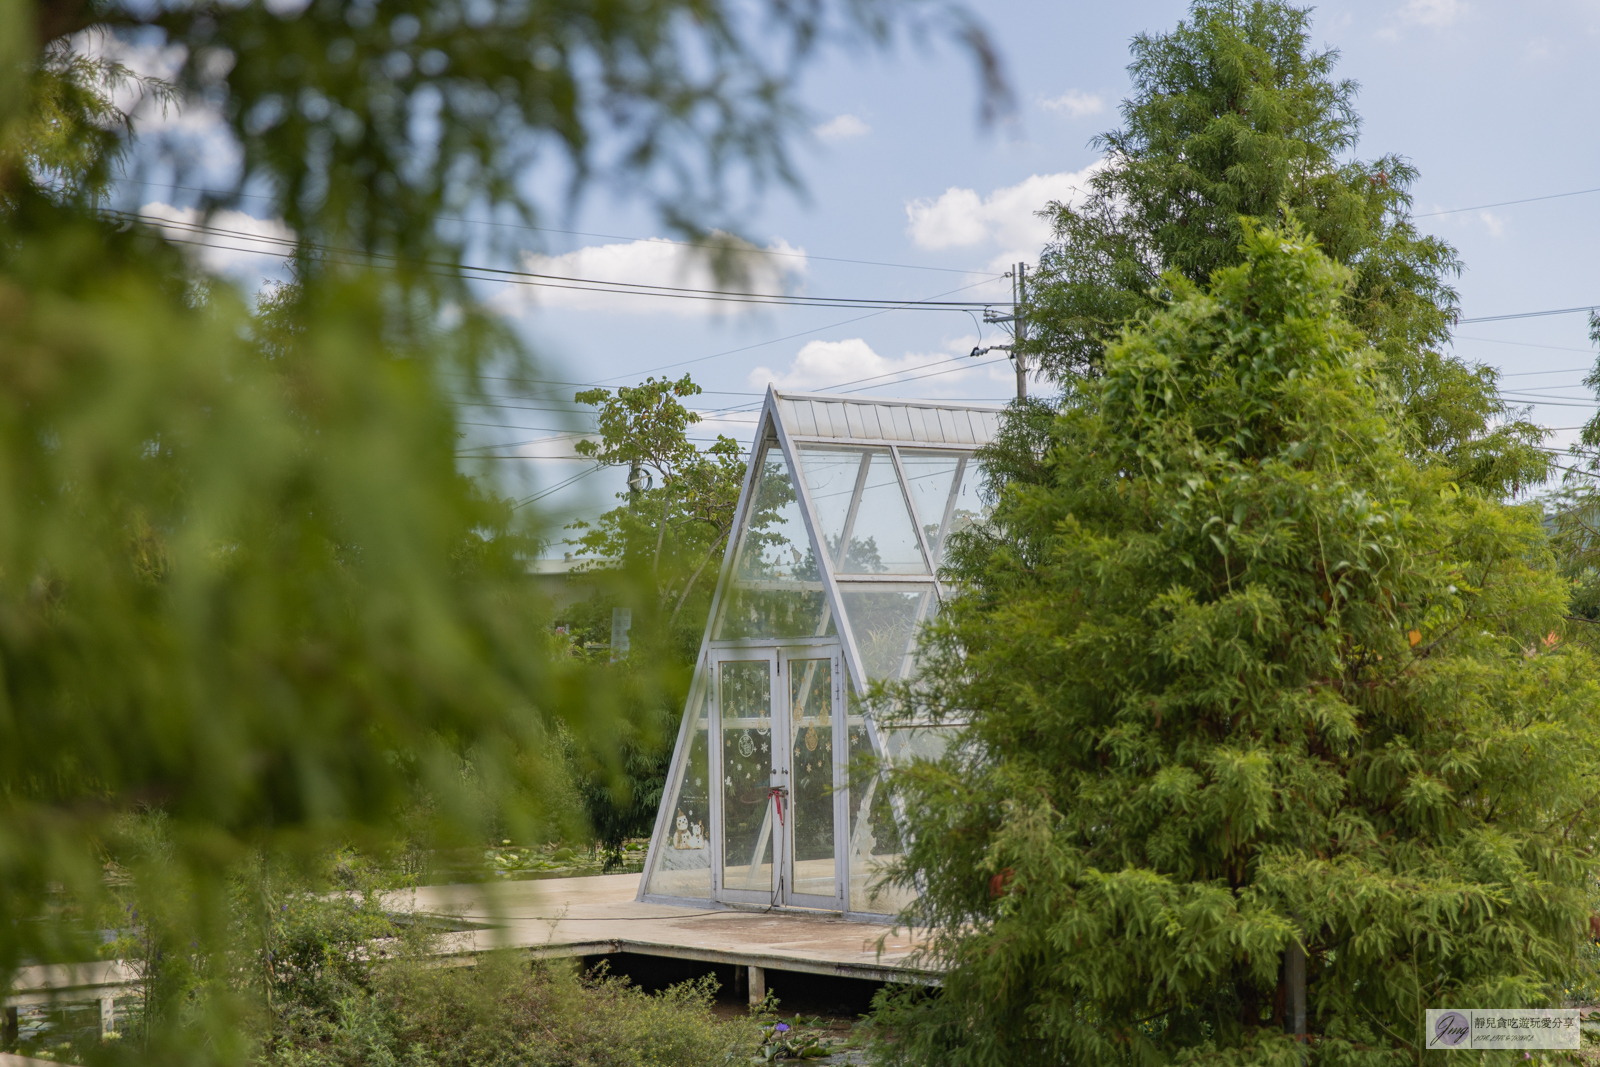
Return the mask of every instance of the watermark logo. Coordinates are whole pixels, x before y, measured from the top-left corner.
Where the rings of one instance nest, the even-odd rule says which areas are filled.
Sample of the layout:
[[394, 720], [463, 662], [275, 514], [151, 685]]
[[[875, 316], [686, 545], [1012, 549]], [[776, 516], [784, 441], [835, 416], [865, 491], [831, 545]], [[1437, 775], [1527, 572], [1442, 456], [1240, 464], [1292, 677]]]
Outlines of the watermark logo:
[[1427, 1009], [1425, 1015], [1426, 1048], [1436, 1050], [1578, 1049], [1581, 1044], [1581, 1027], [1578, 1008], [1464, 1008], [1460, 1009]]
[[1447, 1048], [1470, 1047], [1468, 1039], [1471, 1032], [1471, 1024], [1466, 1015], [1457, 1011], [1440, 1011], [1430, 1022], [1429, 1048], [1440, 1047]]

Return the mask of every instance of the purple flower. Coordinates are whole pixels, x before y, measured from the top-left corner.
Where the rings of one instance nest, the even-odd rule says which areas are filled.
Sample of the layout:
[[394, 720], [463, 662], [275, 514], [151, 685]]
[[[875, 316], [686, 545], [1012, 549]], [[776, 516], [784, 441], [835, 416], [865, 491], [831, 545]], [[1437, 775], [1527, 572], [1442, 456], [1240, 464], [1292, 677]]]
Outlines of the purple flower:
[[776, 1024], [775, 1028], [779, 1033], [786, 1032], [790, 1029], [788, 1024], [780, 1022]]

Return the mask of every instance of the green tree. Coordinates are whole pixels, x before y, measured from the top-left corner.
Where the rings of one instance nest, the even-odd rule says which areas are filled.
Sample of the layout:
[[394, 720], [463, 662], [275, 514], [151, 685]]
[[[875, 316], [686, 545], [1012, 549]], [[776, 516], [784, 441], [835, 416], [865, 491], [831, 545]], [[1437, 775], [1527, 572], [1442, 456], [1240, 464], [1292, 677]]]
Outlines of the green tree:
[[1044, 251], [1031, 298], [1029, 352], [1046, 374], [1062, 382], [1100, 367], [1104, 347], [1124, 326], [1160, 311], [1168, 270], [1203, 286], [1216, 270], [1238, 262], [1243, 220], [1296, 221], [1355, 276], [1341, 308], [1379, 354], [1389, 383], [1406, 402], [1409, 453], [1442, 461], [1465, 481], [1502, 494], [1542, 482], [1549, 471], [1542, 430], [1519, 416], [1497, 395], [1495, 370], [1440, 354], [1459, 311], [1451, 279], [1461, 268], [1456, 251], [1446, 241], [1418, 233], [1409, 215], [1416, 170], [1406, 159], [1392, 154], [1370, 161], [1346, 159], [1359, 138], [1355, 83], [1332, 75], [1339, 53], [1309, 47], [1310, 11], [1278, 0], [1195, 0], [1189, 18], [1168, 34], [1139, 34], [1132, 43], [1132, 96], [1122, 104], [1123, 127], [1095, 138], [1107, 159], [1091, 180], [1082, 206], [1049, 205], [1055, 236]]
[[[1503, 505], [1407, 459], [1377, 355], [1341, 314], [1354, 273], [1323, 256], [1300, 230], [1244, 230], [1241, 263], [1216, 270], [1205, 291], [1175, 272], [1163, 278], [1171, 302], [1107, 347], [1100, 376], [1075, 382], [1058, 414], [1037, 418], [994, 451], [998, 498], [992, 526], [958, 538], [949, 577], [964, 590], [933, 626], [915, 699], [926, 716], [970, 723], [944, 757], [895, 771], [913, 838], [902, 875], [926, 886], [907, 917], [932, 929], [934, 952], [949, 964], [941, 997], [891, 997], [882, 1014], [897, 1036], [887, 1062], [909, 1064], [1419, 1063], [1424, 1007], [1553, 1004], [1579, 970], [1595, 876], [1598, 671], [1591, 655], [1561, 639], [1566, 599], [1535, 507]], [[1311, 1044], [1299, 1055], [1284, 1033], [1283, 959], [1295, 945], [1306, 953]]]
[[598, 439], [579, 442], [577, 450], [602, 465], [630, 466], [633, 485], [617, 497], [623, 502], [593, 522], [578, 521], [568, 527], [577, 535], [570, 542], [593, 560], [586, 579], [599, 585], [598, 596], [570, 607], [565, 617], [581, 633], [603, 641], [612, 607], [627, 605], [634, 616], [633, 647], [628, 659], [610, 669], [629, 675], [655, 671], [656, 685], [632, 684], [637, 697], [632, 726], [618, 741], [619, 760], [608, 762], [574, 739], [568, 747], [584, 804], [608, 864], [620, 861], [625, 839], [648, 834], [661, 799], [692, 666], [704, 629], [718, 564], [725, 550], [745, 472], [743, 451], [734, 439], [721, 435], [703, 450], [688, 435], [702, 417], [680, 402], [702, 392], [687, 374], [677, 381], [649, 379], [637, 386], [579, 391], [575, 400], [598, 407]]
[[[1552, 530], [1552, 539], [1563, 576], [1570, 582], [1572, 591], [1571, 608], [1576, 618], [1600, 621], [1600, 497], [1596, 481], [1600, 474], [1600, 414], [1587, 421], [1569, 452], [1573, 465], [1564, 468], [1562, 485], [1547, 495], [1546, 504]], [[1600, 394], [1600, 359], [1584, 380], [1583, 384]], [[1600, 315], [1590, 312], [1590, 340], [1600, 346]], [[1600, 640], [1600, 635], [1588, 630], [1592, 638]]]
[[[562, 733], [600, 750], [619, 709], [589, 665], [556, 654], [546, 608], [527, 592], [526, 565], [538, 530], [457, 456], [464, 410], [505, 398], [500, 384], [531, 376], [525, 350], [480, 301], [463, 257], [507, 252], [525, 229], [470, 224], [538, 220], [542, 175], [567, 170], [573, 197], [600, 182], [625, 187], [691, 236], [738, 217], [728, 190], [788, 177], [785, 138], [805, 121], [792, 92], [800, 70], [827, 40], [887, 44], [899, 28], [936, 25], [965, 39], [996, 96], [999, 71], [979, 29], [958, 9], [880, 2], [743, 7], [686, 0], [626, 5], [480, 0], [313, 0], [309, 3], [0, 1], [0, 927], [0, 985], [24, 961], [81, 961], [99, 953], [106, 861], [121, 856], [113, 824], [130, 812], [161, 812], [167, 911], [150, 954], [188, 961], [216, 995], [149, 1013], [161, 1022], [144, 1051], [154, 1063], [229, 1061], [243, 1057], [245, 997], [225, 980], [227, 874], [265, 854], [286, 862], [347, 842], [381, 848], [424, 797], [433, 841], [471, 841], [492, 823], [533, 840], [546, 828]], [[284, 219], [294, 233], [293, 283], [257, 303], [192, 266], [181, 246], [110, 206], [134, 206], [143, 187], [117, 184], [118, 165], [165, 167], [181, 187], [204, 177], [181, 147], [141, 138], [110, 92], [127, 71], [72, 50], [102, 34], [165, 47], [178, 64], [172, 88], [187, 106], [212, 110], [242, 162], [231, 183], [204, 195], [205, 209], [242, 205]]]
[[[645, 570], [655, 591], [657, 611], [669, 613], [665, 624], [675, 623], [694, 592], [709, 596], [708, 569], [726, 546], [745, 471], [743, 451], [735, 440], [722, 434], [704, 451], [688, 438], [688, 429], [701, 421], [701, 415], [684, 407], [680, 399], [699, 395], [703, 390], [687, 375], [677, 381], [648, 379], [639, 386], [579, 391], [574, 400], [598, 407], [598, 440], [581, 440], [574, 449], [602, 465], [629, 465], [631, 487], [620, 497], [627, 502], [591, 524], [580, 520], [568, 527], [580, 534], [573, 542], [580, 550], [628, 570]], [[704, 611], [692, 614], [696, 635], [704, 622]]]

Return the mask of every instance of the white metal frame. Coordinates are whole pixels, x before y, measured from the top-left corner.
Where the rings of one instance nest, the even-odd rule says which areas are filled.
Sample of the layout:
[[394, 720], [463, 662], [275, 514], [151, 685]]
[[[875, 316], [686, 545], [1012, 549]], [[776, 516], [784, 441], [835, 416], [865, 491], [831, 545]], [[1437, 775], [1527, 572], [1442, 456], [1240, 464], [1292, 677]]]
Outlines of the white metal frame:
[[[846, 843], [839, 830], [842, 818], [847, 822], [848, 752], [842, 752], [841, 739], [845, 736], [845, 707], [842, 646], [836, 639], [831, 646], [803, 645], [779, 649], [779, 674], [775, 681], [775, 697], [783, 709], [785, 748], [783, 760], [774, 759], [774, 771], [782, 770], [789, 793], [789, 814], [782, 831], [784, 845], [779, 867], [782, 884], [778, 902], [788, 906], [843, 910], [848, 902], [848, 888]], [[830, 786], [833, 829], [833, 892], [827, 895], [802, 893], [797, 890], [794, 838], [798, 822], [798, 801], [795, 797], [793, 743], [795, 725], [791, 717], [794, 705], [790, 697], [794, 665], [825, 657], [818, 654], [825, 650], [830, 664], [829, 722], [832, 747]]]
[[[781, 671], [788, 658], [814, 657], [822, 648], [836, 648], [834, 673], [835, 898], [805, 897], [792, 893], [792, 853], [786, 828], [773, 843], [778, 885], [757, 893], [722, 885], [724, 838], [719, 694], [714, 690], [707, 751], [711, 803], [712, 901], [726, 905], [804, 906], [843, 911], [855, 918], [883, 919], [887, 916], [848, 912], [848, 720], [842, 666], [859, 692], [865, 692], [869, 679], [841, 596], [845, 588], [869, 589], [884, 585], [925, 587], [927, 592], [916, 620], [920, 626], [932, 604], [947, 595], [937, 575], [937, 564], [972, 453], [983, 443], [928, 442], [791, 433], [781, 413], [780, 399], [811, 399], [836, 402], [850, 398], [829, 395], [779, 394], [769, 386], [712, 599], [695, 674], [641, 880], [639, 900], [705, 906], [709, 901], [659, 896], [645, 892], [672, 822], [669, 801], [678, 795], [699, 702], [716, 682], [716, 663], [723, 660], [765, 658], [772, 662], [774, 770], [781, 770], [776, 751], [780, 717], [787, 732], [787, 684]], [[756, 484], [768, 452], [775, 446], [781, 453], [795, 490], [802, 522], [816, 560], [826, 607], [815, 637], [714, 639], [744, 539]], [[801, 447], [817, 445], [887, 452], [928, 573], [924, 574], [837, 574], [838, 562], [830, 558], [799, 453]], [[930, 453], [955, 457], [958, 466], [937, 528], [939, 543], [930, 543], [903, 467], [907, 454]], [[863, 715], [871, 745], [880, 756], [886, 754], [885, 742], [871, 714]], [[852, 516], [860, 505], [867, 465], [862, 466], [847, 513]], [[872, 399], [872, 404], [951, 408], [956, 406]], [[848, 519], [839, 550], [845, 551], [850, 533]], [[901, 666], [902, 677], [911, 666], [910, 647]], [[994, 411], [997, 407], [972, 405], [972, 409]], [[830, 619], [837, 635], [825, 635]]]
[[767, 665], [770, 709], [768, 727], [772, 743], [770, 755], [776, 771], [776, 739], [780, 726], [788, 718], [778, 701], [779, 661], [776, 648], [744, 647], [712, 649], [708, 660], [712, 700], [708, 751], [711, 776], [711, 829], [712, 899], [720, 903], [771, 905], [781, 902], [782, 886], [780, 863], [784, 842], [771, 834], [772, 801], [768, 799], [765, 820], [755, 852], [749, 859], [752, 868], [769, 847], [773, 858], [771, 883], [763, 887], [751, 885], [748, 879], [744, 884], [730, 884], [725, 873], [727, 848], [726, 829], [727, 822], [723, 733], [725, 721], [721, 665], [728, 663], [758, 662]]

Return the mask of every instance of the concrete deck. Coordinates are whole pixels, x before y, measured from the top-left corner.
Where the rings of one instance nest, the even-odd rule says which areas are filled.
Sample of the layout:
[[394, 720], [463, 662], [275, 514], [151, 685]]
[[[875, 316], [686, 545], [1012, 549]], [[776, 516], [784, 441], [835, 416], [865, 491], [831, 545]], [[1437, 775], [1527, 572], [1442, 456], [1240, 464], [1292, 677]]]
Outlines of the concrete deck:
[[523, 949], [542, 957], [592, 956], [623, 952], [787, 971], [887, 981], [937, 983], [937, 974], [907, 959], [924, 942], [901, 928], [846, 920], [835, 914], [737, 909], [699, 909], [636, 902], [640, 874], [615, 875], [421, 888], [396, 895], [391, 907], [456, 918], [487, 927], [452, 936], [450, 948], [459, 953], [502, 947]]

